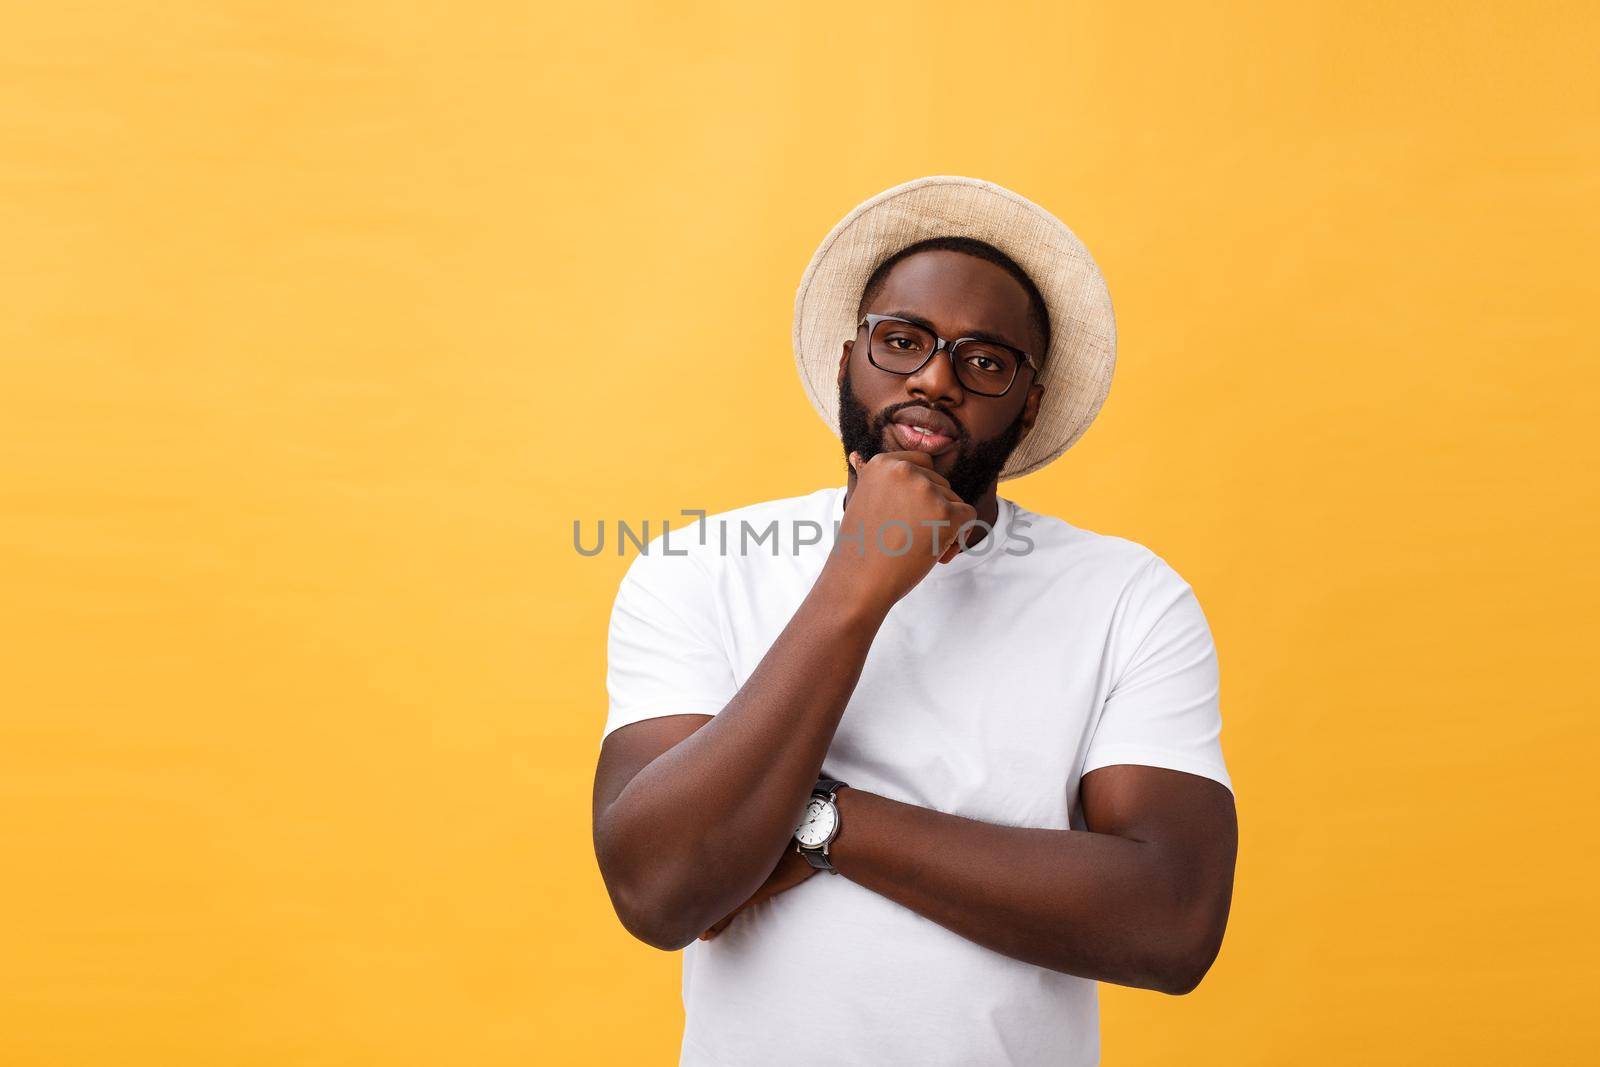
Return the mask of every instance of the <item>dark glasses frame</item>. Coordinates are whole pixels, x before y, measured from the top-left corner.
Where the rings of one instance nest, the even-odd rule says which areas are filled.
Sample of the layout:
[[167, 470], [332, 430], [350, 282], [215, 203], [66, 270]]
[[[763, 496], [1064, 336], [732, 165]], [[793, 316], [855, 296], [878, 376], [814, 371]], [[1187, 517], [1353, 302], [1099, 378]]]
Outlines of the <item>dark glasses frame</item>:
[[[998, 397], [1006, 395], [1014, 385], [1024, 366], [1030, 369], [1037, 378], [1038, 367], [1031, 355], [1021, 349], [985, 338], [964, 337], [953, 340], [944, 339], [925, 325], [896, 316], [868, 313], [858, 324], [857, 330], [867, 327], [867, 356], [872, 366], [887, 373], [905, 376], [917, 374], [941, 351], [949, 352], [952, 371], [965, 390], [985, 397]], [[996, 394], [970, 388], [961, 378], [955, 361], [957, 348], [968, 341], [1003, 349], [1017, 356], [1018, 362], [1006, 387]], [[885, 321], [904, 324], [934, 336], [936, 343], [921, 363], [915, 368], [903, 371], [881, 366], [873, 359], [871, 339], [878, 325]]]

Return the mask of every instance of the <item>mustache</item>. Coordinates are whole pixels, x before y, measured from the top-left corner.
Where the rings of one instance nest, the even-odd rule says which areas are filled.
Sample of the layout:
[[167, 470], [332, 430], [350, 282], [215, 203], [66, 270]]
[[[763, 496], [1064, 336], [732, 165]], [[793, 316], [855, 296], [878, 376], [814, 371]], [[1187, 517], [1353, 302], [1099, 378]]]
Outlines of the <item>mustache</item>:
[[940, 406], [913, 400], [889, 406], [873, 417], [871, 424], [874, 432], [880, 434], [890, 425], [899, 413], [908, 409], [919, 409], [934, 412], [948, 421], [955, 430], [959, 447], [964, 448], [970, 447], [972, 440], [970, 432], [953, 413]]

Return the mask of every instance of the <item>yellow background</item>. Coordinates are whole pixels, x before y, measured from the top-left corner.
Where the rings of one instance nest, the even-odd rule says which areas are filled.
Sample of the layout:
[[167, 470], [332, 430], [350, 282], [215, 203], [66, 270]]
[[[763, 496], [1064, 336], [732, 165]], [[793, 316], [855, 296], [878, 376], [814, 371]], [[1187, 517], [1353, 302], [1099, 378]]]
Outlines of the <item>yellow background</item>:
[[1063, 460], [1002, 490], [1028, 507], [1150, 545], [1195, 585], [1217, 637], [1223, 671], [1224, 743], [1242, 812], [1233, 920], [1215, 969], [1190, 997], [1101, 987], [1107, 1064], [1574, 1063], [1596, 1043], [1595, 832], [1596, 459], [1600, 116], [1593, 5], [880, 5], [45, 4], [14, 7], [0, 36], [0, 182], [4, 705], [0, 725], [0, 1062], [26, 1065], [675, 1063], [680, 959], [632, 941], [612, 915], [591, 851], [589, 793], [605, 708], [604, 629], [625, 558], [576, 554], [572, 520], [660, 519], [810, 491], [844, 478], [837, 447], [801, 393], [788, 346], [794, 286], [818, 240], [858, 200], [923, 173], [990, 177], [1049, 207], [1082, 236], [1107, 275], [1121, 332], [1118, 373], [1102, 418]]

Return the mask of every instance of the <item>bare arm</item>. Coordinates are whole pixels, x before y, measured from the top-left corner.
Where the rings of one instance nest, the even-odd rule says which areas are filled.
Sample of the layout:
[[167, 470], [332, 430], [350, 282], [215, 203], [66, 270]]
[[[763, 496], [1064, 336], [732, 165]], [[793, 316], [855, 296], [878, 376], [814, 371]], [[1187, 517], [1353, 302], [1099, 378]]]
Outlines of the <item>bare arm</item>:
[[[879, 628], [891, 607], [932, 568], [938, 547], [952, 545], [955, 530], [975, 515], [920, 453], [883, 453], [855, 471], [841, 532], [866, 529], [865, 552], [832, 552], [813, 588], [738, 693], [716, 716], [677, 716], [662, 724], [650, 719], [614, 731], [602, 748], [594, 795], [594, 840], [601, 871], [620, 919], [639, 939], [666, 950], [680, 949], [754, 893], [777, 864], [791, 837]], [[906, 521], [920, 536], [913, 549], [895, 557], [873, 550], [873, 532], [890, 518]], [[924, 520], [945, 520], [944, 528], [921, 526]]]
[[1081, 784], [1086, 831], [999, 826], [904, 803], [849, 787], [838, 793], [841, 830], [829, 853], [840, 874], [912, 909], [964, 937], [1010, 957], [1082, 977], [1183, 995], [1197, 986], [1219, 951], [1230, 907], [1238, 828], [1232, 793], [1223, 784], [1198, 775], [1144, 766], [1116, 765], [1085, 774]]
[[[754, 893], [781, 857], [807, 799], [882, 618], [873, 614], [844, 612], [826, 570], [758, 667], [731, 702], [716, 717], [677, 717], [686, 736], [675, 743], [657, 728], [641, 731], [651, 720], [619, 729], [606, 740], [597, 777], [595, 836], [596, 854], [619, 917], [635, 936], [664, 950], [680, 949], [717, 918]], [[622, 755], [633, 733], [643, 734], [649, 754], [651, 734], [671, 744], [619, 786], [616, 780], [631, 761]]]

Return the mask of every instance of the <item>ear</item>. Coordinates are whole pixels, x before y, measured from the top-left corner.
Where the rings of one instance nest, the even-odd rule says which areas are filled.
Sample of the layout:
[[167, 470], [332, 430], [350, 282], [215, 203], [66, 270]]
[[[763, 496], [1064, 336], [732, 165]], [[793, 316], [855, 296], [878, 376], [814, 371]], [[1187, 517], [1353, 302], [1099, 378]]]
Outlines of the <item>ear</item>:
[[1038, 409], [1044, 393], [1044, 387], [1033, 383], [1029, 388], [1020, 417], [1022, 422], [1023, 429], [1018, 439], [1019, 442], [1026, 437], [1031, 430], [1037, 416]]
[[843, 381], [846, 374], [853, 349], [853, 340], [847, 340], [843, 342], [841, 357], [836, 378], [836, 385], [842, 386]]

